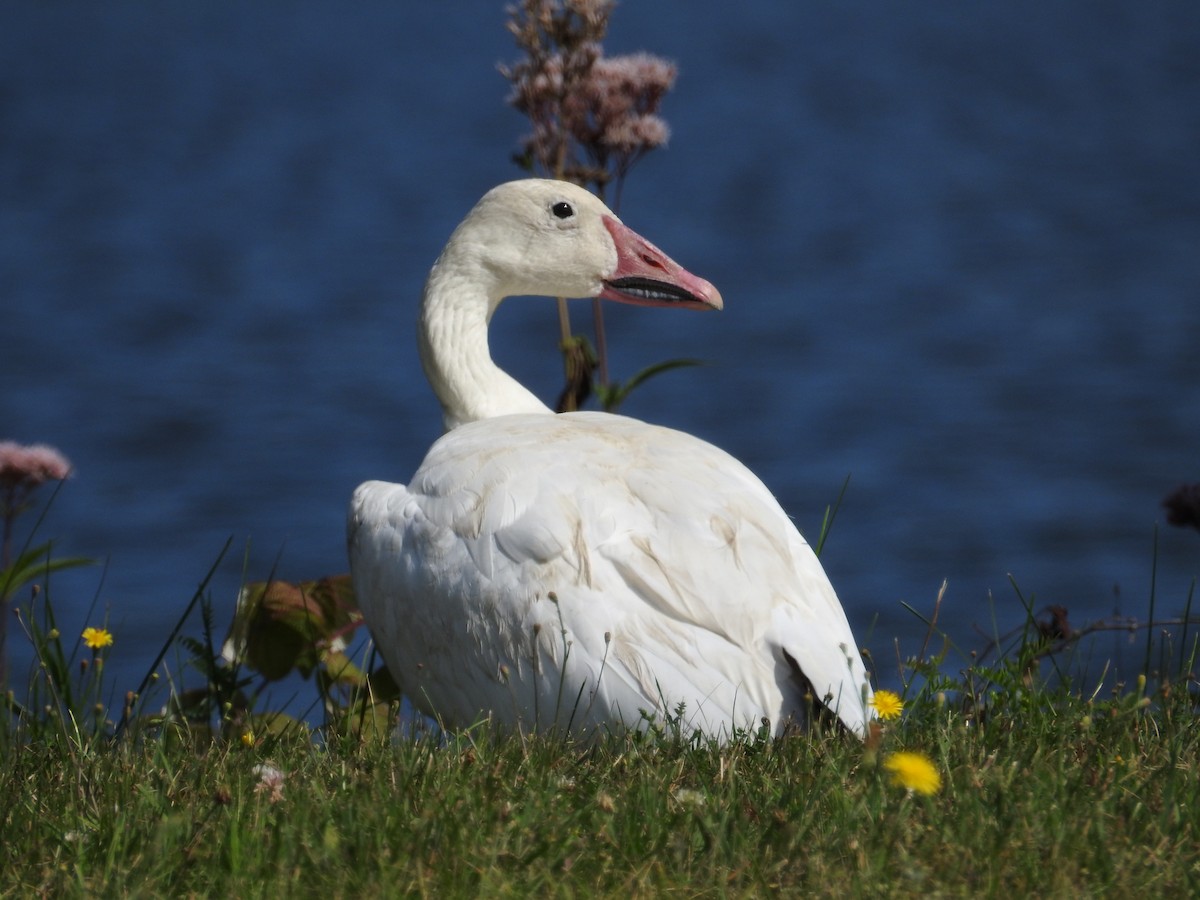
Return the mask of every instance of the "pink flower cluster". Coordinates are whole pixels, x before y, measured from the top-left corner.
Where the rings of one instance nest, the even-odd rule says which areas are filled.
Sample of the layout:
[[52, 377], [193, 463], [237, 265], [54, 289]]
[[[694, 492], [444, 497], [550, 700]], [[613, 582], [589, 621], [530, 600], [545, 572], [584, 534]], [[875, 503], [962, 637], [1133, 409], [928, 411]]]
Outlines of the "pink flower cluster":
[[[24, 511], [28, 509], [36, 489], [47, 480], [65, 480], [72, 471], [71, 465], [59, 451], [46, 445], [21, 445], [11, 441], [0, 441], [0, 569], [7, 569], [11, 560], [11, 546], [14, 521]], [[3, 631], [0, 629], [0, 661], [3, 655]], [[4, 679], [0, 673], [0, 684]]]
[[[620, 183], [634, 162], [647, 152], [668, 142], [669, 127], [657, 113], [664, 97], [674, 84], [677, 69], [673, 63], [647, 53], [605, 58], [601, 44], [613, 3], [569, 0], [562, 6], [552, 0], [526, 0], [521, 10], [509, 9], [513, 17], [510, 28], [528, 57], [501, 71], [514, 86], [508, 102], [530, 119], [534, 131], [524, 139], [525, 158], [548, 174], [585, 184], [593, 181], [601, 191], [614, 176]], [[574, 146], [580, 149], [588, 164], [575, 156]]]
[[574, 92], [563, 99], [563, 121], [576, 141], [592, 154], [607, 151], [621, 155], [639, 154], [665, 144], [669, 136], [669, 127], [657, 113], [663, 97], [673, 87], [676, 75], [676, 65], [650, 54], [640, 53], [610, 58], [597, 58]]
[[32, 489], [48, 480], [64, 480], [71, 474], [71, 466], [67, 459], [55, 448], [45, 445], [21, 445], [11, 441], [1, 441], [0, 446], [0, 487], [11, 488], [23, 487]]

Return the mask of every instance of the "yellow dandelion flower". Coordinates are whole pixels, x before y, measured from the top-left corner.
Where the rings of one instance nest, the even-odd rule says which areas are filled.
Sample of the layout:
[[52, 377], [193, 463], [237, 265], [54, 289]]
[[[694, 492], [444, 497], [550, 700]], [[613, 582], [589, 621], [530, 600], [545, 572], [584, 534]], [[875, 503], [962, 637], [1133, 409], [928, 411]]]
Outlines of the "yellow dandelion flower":
[[886, 690], [877, 690], [874, 694], [870, 704], [880, 719], [887, 720], [898, 718], [902, 713], [904, 706], [903, 702], [897, 693]]
[[113, 637], [111, 633], [105, 629], [101, 628], [87, 627], [82, 633], [82, 638], [86, 646], [93, 650], [98, 650], [113, 645]]
[[250, 747], [254, 745], [255, 737], [252, 730], [248, 730], [241, 734], [241, 741], [244, 746]]
[[932, 795], [940, 790], [942, 781], [939, 773], [930, 760], [922, 754], [913, 752], [898, 752], [889, 755], [882, 764], [892, 775], [892, 784], [924, 795]]

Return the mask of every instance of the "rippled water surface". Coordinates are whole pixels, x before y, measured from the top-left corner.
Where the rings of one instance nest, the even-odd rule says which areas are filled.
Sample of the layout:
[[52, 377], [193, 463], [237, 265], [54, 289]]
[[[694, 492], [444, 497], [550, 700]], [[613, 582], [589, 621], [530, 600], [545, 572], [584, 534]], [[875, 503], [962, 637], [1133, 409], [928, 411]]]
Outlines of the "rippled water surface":
[[[915, 649], [922, 629], [901, 602], [926, 610], [946, 578], [945, 622], [967, 647], [981, 643], [971, 625], [991, 628], [990, 593], [1002, 628], [1021, 619], [1008, 574], [1038, 603], [1063, 603], [1077, 624], [1113, 611], [1144, 613], [1162, 496], [1182, 480], [1200, 480], [1200, 5], [1014, 1], [985, 10], [954, 3], [739, 4], [678, 0], [619, 6], [608, 52], [650, 50], [678, 60], [682, 77], [666, 105], [673, 142], [633, 171], [620, 209], [624, 220], [721, 288], [728, 309], [718, 316], [618, 308], [608, 313], [618, 373], [667, 357], [700, 356], [709, 366], [664, 376], [638, 391], [625, 412], [695, 432], [732, 451], [759, 473], [810, 536], [851, 476], [824, 559], [859, 636], [882, 661]], [[113, 664], [143, 669], [228, 537], [236, 542], [211, 587], [225, 617], [242, 576], [303, 578], [344, 570], [343, 508], [353, 486], [372, 476], [405, 481], [439, 431], [439, 415], [416, 360], [412, 328], [422, 277], [452, 228], [483, 190], [518, 173], [509, 159], [523, 128], [494, 65], [515, 55], [499, 2], [463, 1], [447, 14], [436, 4], [39, 4], [12, 5], [0, 34], [0, 437], [57, 444], [78, 467], [44, 527], [62, 551], [106, 558], [107, 568], [62, 577], [54, 594], [62, 619], [73, 629], [97, 594], [118, 638]], [[520, 300], [496, 316], [493, 344], [499, 360], [546, 398], [559, 389], [554, 310], [546, 301]], [[1158, 532], [1158, 610], [1179, 612], [1200, 559], [1200, 535], [1163, 527]]]

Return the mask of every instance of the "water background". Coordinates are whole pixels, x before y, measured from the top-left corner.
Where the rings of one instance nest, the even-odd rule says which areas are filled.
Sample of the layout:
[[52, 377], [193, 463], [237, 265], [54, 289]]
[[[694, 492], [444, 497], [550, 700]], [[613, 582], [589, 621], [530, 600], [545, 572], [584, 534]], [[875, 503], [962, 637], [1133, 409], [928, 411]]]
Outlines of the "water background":
[[[1164, 527], [1160, 499], [1179, 482], [1200, 479], [1200, 5], [1190, 2], [812, 3], [665, 1], [621, 4], [607, 45], [610, 55], [647, 49], [678, 61], [681, 79], [664, 106], [674, 137], [632, 172], [620, 210], [625, 221], [722, 290], [728, 308], [719, 316], [609, 307], [613, 370], [624, 375], [665, 357], [700, 356], [707, 367], [664, 376], [637, 391], [624, 412], [701, 435], [737, 455], [761, 476], [811, 537], [848, 476], [852, 478], [823, 559], [858, 634], [893, 682], [896, 651], [916, 652], [924, 627], [902, 604], [928, 612], [945, 578], [944, 623], [965, 648], [984, 644], [974, 627], [1015, 626], [1023, 616], [1009, 577], [1038, 605], [1064, 604], [1076, 625], [1114, 612], [1145, 614], [1157, 536], [1157, 612], [1179, 613], [1200, 563], [1200, 534]], [[61, 576], [51, 589], [64, 629], [75, 631], [105, 615], [117, 639], [109, 661], [118, 688], [133, 687], [229, 536], [235, 545], [210, 587], [223, 626], [243, 576], [300, 579], [344, 571], [344, 505], [354, 485], [371, 477], [407, 481], [441, 426], [417, 360], [412, 329], [421, 282], [449, 232], [486, 188], [519, 174], [510, 160], [525, 122], [508, 107], [496, 64], [516, 57], [499, 0], [454, 3], [10, 3], [0, 20], [0, 437], [56, 444], [77, 467], [43, 528], [60, 552], [104, 558], [108, 566]], [[501, 364], [547, 399], [561, 386], [553, 304], [523, 299], [504, 306], [493, 324], [493, 349]], [[12, 678], [21, 681], [29, 656], [12, 634]]]

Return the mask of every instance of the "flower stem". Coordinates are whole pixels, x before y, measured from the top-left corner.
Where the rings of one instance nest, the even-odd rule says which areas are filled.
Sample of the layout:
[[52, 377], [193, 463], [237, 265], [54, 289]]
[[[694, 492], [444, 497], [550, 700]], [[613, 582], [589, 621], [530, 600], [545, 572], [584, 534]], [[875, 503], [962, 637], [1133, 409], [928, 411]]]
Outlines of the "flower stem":
[[16, 495], [17, 489], [14, 485], [4, 489], [3, 499], [0, 503], [0, 515], [3, 519], [3, 534], [0, 540], [0, 570], [6, 570], [11, 562], [11, 547], [13, 524], [19, 511]]
[[598, 361], [599, 381], [602, 386], [607, 387], [609, 383], [607, 356], [607, 348], [602, 301], [598, 298], [592, 298], [592, 305], [593, 317], [596, 342], [596, 349]]
[[[596, 352], [598, 364], [599, 382], [602, 387], [607, 388], [610, 384], [607, 354], [607, 344], [602, 301], [598, 298], [592, 298], [593, 325], [596, 341]], [[620, 184], [623, 179], [618, 175], [616, 190], [616, 197], [617, 201], [613, 206], [613, 211], [619, 215]], [[605, 202], [605, 182], [597, 180], [596, 192], [601, 200]]]
[[[566, 349], [572, 336], [567, 299], [559, 296], [557, 304], [560, 334], [560, 345], [563, 349], [564, 357], [564, 370], [569, 384], [571, 375], [571, 364]], [[565, 176], [567, 141], [563, 140], [559, 144], [554, 173], [554, 177], [559, 180], [563, 180]]]
[[560, 342], [563, 346], [568, 342], [571, 336], [571, 331], [566, 298], [557, 298], [559, 324], [560, 330]]

